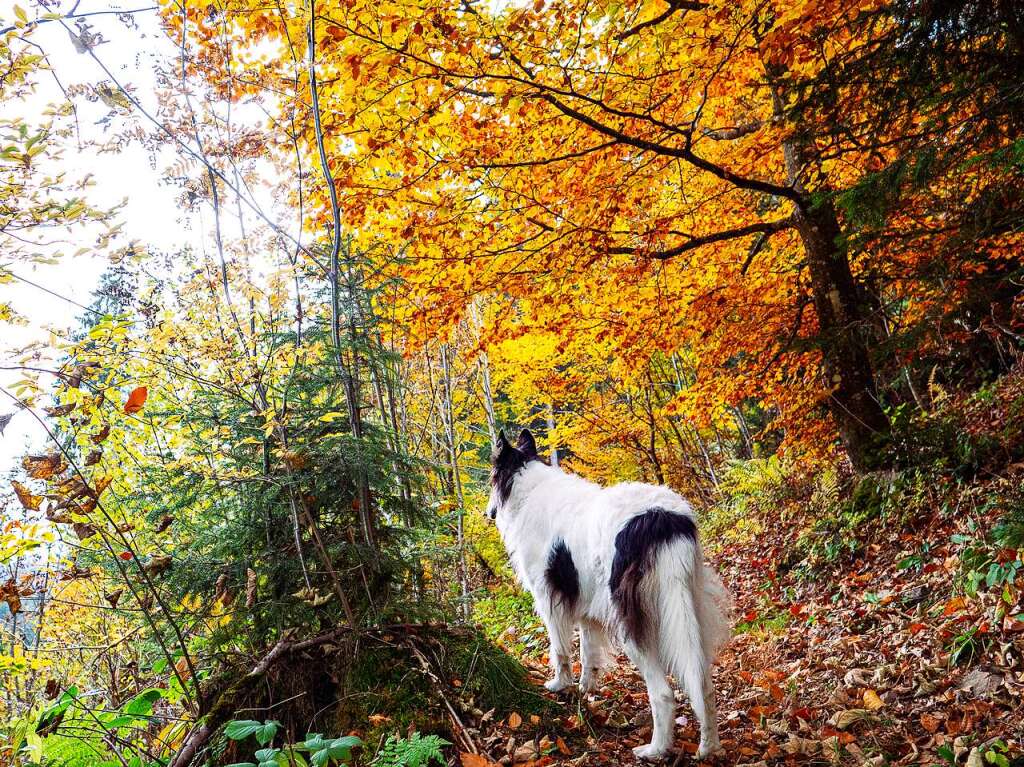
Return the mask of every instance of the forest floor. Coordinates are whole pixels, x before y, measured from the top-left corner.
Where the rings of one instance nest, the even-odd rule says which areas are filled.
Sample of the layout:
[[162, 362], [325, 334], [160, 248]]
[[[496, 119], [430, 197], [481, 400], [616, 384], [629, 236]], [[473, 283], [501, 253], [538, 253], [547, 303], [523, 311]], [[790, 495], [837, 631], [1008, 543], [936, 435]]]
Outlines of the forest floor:
[[[978, 517], [954, 519], [938, 513], [892, 532], [881, 525], [856, 555], [832, 562], [818, 571], [786, 567], [796, 544], [797, 527], [775, 524], [748, 540], [719, 548], [711, 558], [734, 595], [739, 631], [721, 657], [716, 673], [719, 722], [724, 751], [715, 764], [968, 765], [1023, 765], [1024, 719], [1024, 630], [1020, 590], [1010, 587], [983, 588], [968, 596], [963, 587], [963, 561], [978, 530]], [[647, 742], [651, 730], [645, 688], [634, 668], [621, 657], [596, 696], [584, 701], [576, 695], [552, 696], [564, 713], [544, 718], [513, 715], [475, 730], [482, 757], [462, 755], [466, 766], [529, 764], [615, 765], [636, 763], [631, 747]], [[677, 707], [677, 764], [691, 763], [699, 740], [695, 721], [685, 701]], [[527, 663], [538, 685], [548, 676], [542, 658]], [[997, 600], [1014, 600], [1005, 616], [994, 626]]]

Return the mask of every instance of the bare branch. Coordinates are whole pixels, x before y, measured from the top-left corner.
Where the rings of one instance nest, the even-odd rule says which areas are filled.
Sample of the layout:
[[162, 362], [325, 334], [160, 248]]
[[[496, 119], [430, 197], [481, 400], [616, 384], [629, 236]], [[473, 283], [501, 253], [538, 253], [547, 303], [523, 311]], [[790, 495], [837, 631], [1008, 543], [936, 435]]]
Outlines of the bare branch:
[[[767, 222], [762, 222], [690, 238], [682, 244], [673, 248], [657, 251], [648, 251], [641, 247], [623, 246], [608, 249], [608, 254], [637, 254], [649, 259], [666, 260], [681, 254], [710, 244], [742, 238], [754, 234], [760, 234], [763, 239], [767, 239], [770, 235], [793, 226], [792, 218], [788, 217], [777, 221]], [[748, 260], [753, 258], [748, 255]]]

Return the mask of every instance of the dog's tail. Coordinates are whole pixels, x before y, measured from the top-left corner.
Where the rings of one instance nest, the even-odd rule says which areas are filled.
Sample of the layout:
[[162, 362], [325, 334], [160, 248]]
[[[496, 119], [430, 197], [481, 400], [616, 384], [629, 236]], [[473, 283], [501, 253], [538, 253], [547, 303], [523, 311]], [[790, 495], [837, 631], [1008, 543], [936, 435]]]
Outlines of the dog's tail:
[[706, 671], [731, 635], [730, 621], [731, 607], [729, 597], [718, 575], [704, 563], [700, 544], [693, 538], [681, 538], [670, 542], [659, 551], [654, 571], [656, 580], [657, 648], [662, 663], [677, 680], [684, 685], [692, 700], [702, 689]]

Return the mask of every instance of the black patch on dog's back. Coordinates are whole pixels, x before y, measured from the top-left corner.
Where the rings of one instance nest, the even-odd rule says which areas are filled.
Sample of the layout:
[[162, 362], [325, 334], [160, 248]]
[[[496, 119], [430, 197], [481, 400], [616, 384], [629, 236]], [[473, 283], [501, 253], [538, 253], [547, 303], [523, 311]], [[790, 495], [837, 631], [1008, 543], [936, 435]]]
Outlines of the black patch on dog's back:
[[545, 574], [545, 578], [553, 596], [558, 598], [558, 602], [571, 610], [575, 605], [580, 594], [579, 576], [570, 552], [564, 541], [559, 539], [552, 548], [548, 558]]
[[653, 565], [658, 550], [661, 546], [678, 538], [685, 537], [695, 542], [697, 538], [696, 526], [688, 515], [656, 508], [647, 511], [631, 519], [616, 536], [614, 556], [609, 583], [613, 602], [616, 606], [627, 636], [639, 646], [643, 645], [647, 632], [648, 622], [642, 585], [643, 579]]

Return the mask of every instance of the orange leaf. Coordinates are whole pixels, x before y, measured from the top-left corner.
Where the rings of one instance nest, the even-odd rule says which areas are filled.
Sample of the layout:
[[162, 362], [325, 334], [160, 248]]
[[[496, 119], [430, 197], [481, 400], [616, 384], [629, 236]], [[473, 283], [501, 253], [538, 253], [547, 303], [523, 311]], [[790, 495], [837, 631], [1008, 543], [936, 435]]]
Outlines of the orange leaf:
[[460, 753], [460, 760], [463, 767], [496, 767], [496, 763], [485, 757], [480, 755], [467, 752]]
[[956, 613], [962, 610], [966, 603], [965, 599], [962, 597], [955, 597], [947, 602], [942, 613], [943, 617], [947, 617]]
[[522, 725], [522, 718], [519, 713], [513, 712], [508, 719], [508, 726], [512, 729], [516, 729]]
[[12, 480], [11, 484], [21, 504], [28, 510], [39, 510], [43, 497], [32, 494], [30, 490], [20, 483]]
[[130, 394], [124, 406], [124, 412], [127, 414], [133, 414], [139, 412], [146, 401], [148, 394], [148, 390], [146, 386], [141, 386], [134, 389]]
[[61, 473], [67, 467], [59, 453], [51, 453], [46, 455], [33, 455], [25, 456], [22, 460], [22, 466], [31, 478], [47, 480], [52, 478], [56, 475]]

